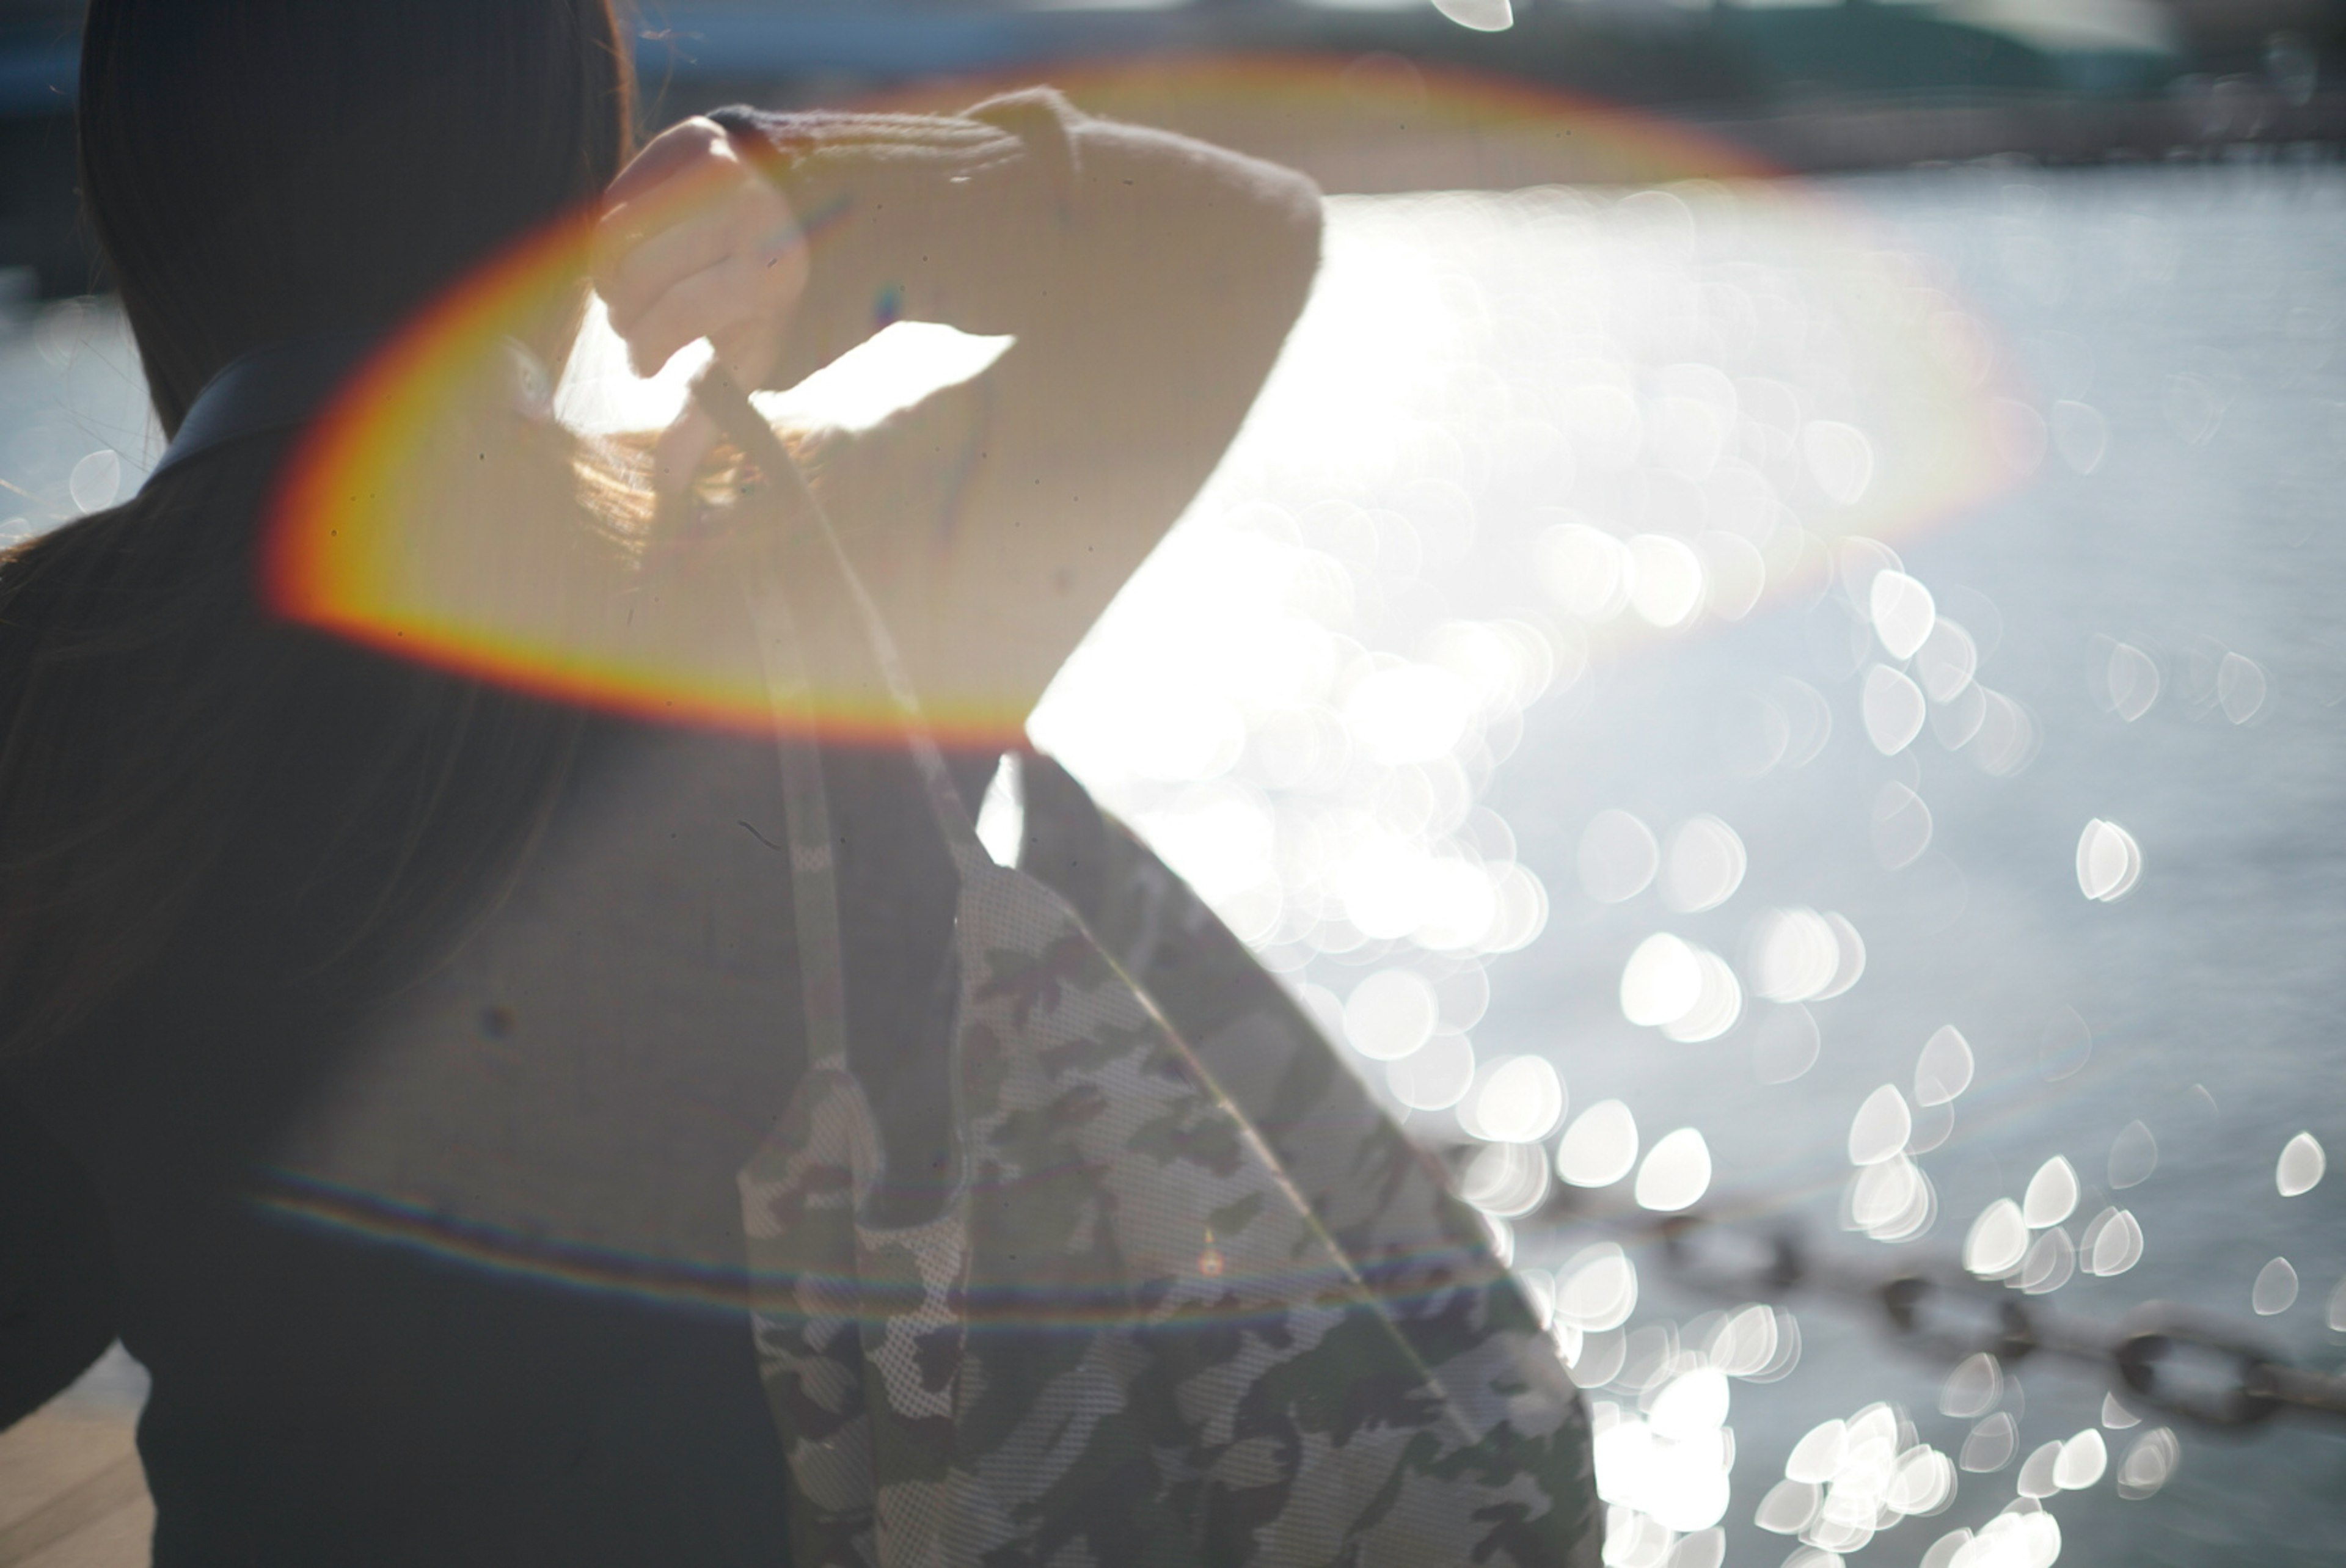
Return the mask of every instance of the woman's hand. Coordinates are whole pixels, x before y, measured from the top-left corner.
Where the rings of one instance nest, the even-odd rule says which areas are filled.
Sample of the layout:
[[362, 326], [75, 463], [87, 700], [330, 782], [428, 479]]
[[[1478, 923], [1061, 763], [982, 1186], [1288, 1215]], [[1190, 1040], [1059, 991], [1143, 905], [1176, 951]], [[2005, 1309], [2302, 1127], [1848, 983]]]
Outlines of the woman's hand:
[[[638, 375], [654, 375], [679, 351], [704, 337], [711, 342], [718, 361], [740, 386], [760, 387], [775, 363], [810, 275], [808, 249], [796, 215], [776, 186], [741, 158], [721, 126], [697, 117], [668, 128], [648, 143], [610, 186], [597, 232], [593, 277]], [[665, 492], [685, 486], [716, 439], [715, 427], [690, 404], [655, 448], [655, 484]]]

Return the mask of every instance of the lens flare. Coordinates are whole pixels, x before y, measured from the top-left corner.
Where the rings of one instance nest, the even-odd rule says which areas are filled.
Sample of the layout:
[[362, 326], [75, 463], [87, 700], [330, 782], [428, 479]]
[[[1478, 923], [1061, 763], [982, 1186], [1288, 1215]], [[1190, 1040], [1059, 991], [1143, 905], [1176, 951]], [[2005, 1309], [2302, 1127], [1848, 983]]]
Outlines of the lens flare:
[[[782, 483], [725, 448], [673, 499], [653, 492], [653, 436], [682, 407], [683, 382], [708, 356], [688, 351], [652, 382], [631, 377], [587, 283], [590, 225], [581, 214], [527, 238], [417, 316], [382, 345], [316, 420], [282, 472], [270, 507], [262, 568], [264, 599], [281, 616], [397, 657], [553, 698], [655, 721], [753, 733], [807, 726], [840, 739], [902, 735], [905, 722], [811, 531], [791, 532], [760, 503]], [[842, 531], [912, 669], [927, 728], [945, 741], [999, 746], [1015, 739], [1044, 685], [1117, 585], [1057, 604], [1031, 578], [1072, 581], [1052, 544], [1023, 555], [953, 535], [950, 490], [967, 463], [946, 405], [937, 403], [920, 437], [944, 449], [927, 473], [864, 496], [852, 456], [859, 430], [983, 372], [1007, 344], [917, 323], [883, 331], [788, 392], [760, 398]], [[777, 705], [774, 670], [760, 657], [750, 597], [776, 580], [796, 586], [806, 700]], [[1015, 602], [1034, 611], [1022, 630], [1002, 607]], [[819, 214], [806, 230], [819, 255], [826, 232]]]
[[[274, 506], [267, 578], [270, 603], [285, 616], [394, 655], [556, 697], [654, 719], [759, 731], [777, 724], [740, 609], [742, 545], [717, 518], [760, 483], [746, 468], [706, 478], [686, 516], [664, 517], [644, 492], [648, 449], [622, 430], [518, 412], [515, 366], [560, 359], [586, 298], [588, 214], [530, 237], [422, 313], [382, 350], [304, 444]], [[1872, 431], [1804, 415], [1800, 395], [1693, 361], [1664, 367], [1647, 398], [1628, 366], [1594, 360], [1560, 367], [1545, 410], [1526, 404], [1508, 430], [1552, 430], [1594, 463], [1612, 431], [1625, 460], [1643, 453], [1694, 499], [1697, 549], [1663, 532], [1627, 535], [1601, 518], [1558, 532], [1544, 567], [1569, 607], [1594, 619], [1634, 605], [1639, 623], [1664, 634], [1694, 624], [1705, 604], [1732, 620], [1797, 575], [1802, 554], [1770, 547], [1781, 504], [1738, 452], [1790, 441], [1847, 533], [1887, 533], [1945, 514], [2018, 475], [1996, 455], [1994, 400], [1964, 354], [1902, 352], [1874, 368], [1914, 392], [1878, 402], [1917, 417]], [[1384, 85], [1335, 60], [1209, 59], [1096, 64], [1056, 73], [1071, 97], [1096, 113], [1177, 127], [1308, 168], [1333, 190], [1713, 183], [1633, 193], [1621, 201], [1620, 242], [1683, 270], [1712, 216], [1740, 209], [1747, 221], [1812, 220], [1829, 249], [1840, 222], [1798, 188], [1758, 185], [1770, 171], [1744, 153], [1646, 116], [1469, 73], [1430, 70]], [[877, 522], [872, 585], [906, 650], [930, 723], [942, 736], [994, 744], [1017, 735], [1061, 663], [1120, 584], [1087, 582], [1039, 617], [1004, 614], [1086, 551], [1083, 540], [1024, 538], [1014, 550], [979, 548], [914, 509]], [[809, 630], [815, 721], [828, 731], [887, 733], [898, 727], [844, 626], [826, 627], [817, 606]], [[1433, 496], [1428, 477], [1377, 528], [1382, 556], [1403, 542], [1433, 562], [1455, 554], [1469, 536], [1450, 527], [1467, 495]], [[1439, 716], [1413, 687], [1360, 718], [1381, 759], [1443, 751]], [[1929, 322], [1962, 312], [1935, 290], [1908, 287], [1850, 296], [1920, 300], [1931, 321], [1850, 323], [1853, 344], [1961, 343]], [[928, 83], [888, 97], [887, 109], [959, 108], [992, 83]], [[1357, 394], [1330, 402], [1310, 423], [1339, 445], [1370, 427], [1347, 413]], [[1884, 626], [1902, 645], [1919, 623], [1910, 606], [1884, 601]], [[819, 269], [832, 213], [813, 213], [808, 229]], [[808, 432], [803, 449], [821, 490], [827, 447]], [[1405, 89], [1405, 137], [1383, 98]], [[661, 400], [634, 388], [633, 405], [652, 412]], [[1338, 286], [1314, 315], [1341, 313]]]
[[[2025, 475], [2009, 427], [2042, 418], [2010, 399], [1974, 317], [1846, 207], [1685, 129], [1584, 100], [1432, 68], [1409, 73], [1406, 136], [1383, 86], [1341, 62], [1159, 61], [1055, 72], [1086, 111], [1181, 129], [1305, 168], [1332, 192], [1327, 266], [1288, 352], [1200, 504], [1092, 632], [1122, 577], [1064, 596], [1037, 589], [1086, 540], [1025, 538], [1017, 552], [983, 549], [954, 531], [953, 468], [865, 513], [843, 504], [859, 435], [982, 378], [1005, 344], [903, 322], [793, 390], [761, 399], [826, 501], [904, 651], [929, 725], [944, 740], [998, 745], [1027, 726], [1115, 809], [1149, 832], [1248, 942], [1319, 954], [1358, 952], [1370, 977], [1313, 1004], [1398, 1103], [1430, 1115], [1514, 1107], [1545, 1136], [1566, 1106], [1476, 1091], [1535, 1069], [1468, 1037], [1489, 997], [1478, 962], [1536, 939], [1548, 898], [1481, 793], [1532, 702], [1632, 648], [1704, 635], [1831, 578], [1847, 537], [1904, 539]], [[391, 338], [301, 444], [270, 508], [264, 586], [280, 615], [392, 656], [638, 719], [759, 733], [810, 721], [826, 737], [887, 738], [903, 727], [850, 619], [811, 594], [799, 608], [808, 699], [779, 718], [745, 601], [765, 474], [720, 457], [678, 504], [651, 497], [648, 435], [678, 411], [693, 352], [649, 382], [624, 374], [589, 290], [585, 214], [503, 255]], [[1658, 949], [1624, 997], [1671, 1043], [1733, 1039], [1746, 1006], [1769, 1003], [1750, 1046], [1770, 1082], [1800, 1076], [1819, 1056], [1813, 1003], [1847, 992], [1865, 969], [1865, 943], [1841, 914], [1783, 908], [1759, 915], [1743, 947]], [[1991, 772], [2025, 765], [2037, 733], [2025, 711], [1973, 680], [1994, 623], [1941, 584], [1902, 578], [1863, 601], [1895, 710], [1869, 716], [1867, 740], [1908, 745], [1953, 702], [1973, 705], [1963, 740]], [[303, 1190], [279, 1202], [311, 1220], [510, 1268], [681, 1299], [726, 1298], [732, 1286], [352, 1194]], [[1748, 855], [1724, 821], [1608, 812], [1591, 825], [1577, 868], [1593, 901], [1628, 902], [1652, 889], [1675, 913], [1699, 914], [1738, 895]], [[1803, 769], [1832, 741], [1833, 702], [1789, 676], [1749, 692], [1730, 744], [1739, 773]], [[1413, 590], [1475, 554], [1522, 549], [1529, 607], [1403, 626]], [[1574, 1120], [1552, 1167], [1566, 1184], [1602, 1187], [1639, 1168], [1636, 1121], [1615, 1101]], [[1636, 1288], [1606, 1265], [1559, 1284], [1560, 1319], [1590, 1335], [1619, 1327]], [[1831, 351], [1824, 379], [1748, 350], [1761, 305]], [[1649, 1197], [1698, 1191], [1692, 1131], [1648, 1156]], [[958, 110], [994, 85], [965, 82], [897, 94], [882, 107]], [[973, 428], [941, 415], [939, 448], [963, 461]], [[813, 578], [820, 552], [783, 538], [781, 563]], [[1766, 260], [1728, 278], [1722, 247]]]

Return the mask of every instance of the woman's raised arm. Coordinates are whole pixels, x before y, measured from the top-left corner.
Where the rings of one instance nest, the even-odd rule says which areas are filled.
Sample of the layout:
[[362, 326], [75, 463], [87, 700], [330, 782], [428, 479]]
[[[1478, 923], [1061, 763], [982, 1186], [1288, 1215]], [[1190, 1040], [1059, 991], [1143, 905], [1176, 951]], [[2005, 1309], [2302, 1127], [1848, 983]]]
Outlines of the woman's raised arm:
[[[864, 553], [886, 553], [899, 604], [920, 604], [926, 628], [898, 625], [900, 636], [999, 664], [988, 680], [1034, 694], [1208, 476], [1251, 402], [1303, 302], [1317, 265], [1321, 210], [1317, 189], [1291, 171], [1162, 132], [1083, 117], [1055, 93], [1040, 89], [987, 101], [959, 117], [732, 111], [668, 132], [615, 188], [612, 226], [626, 235], [601, 279], [616, 325], [648, 370], [697, 337], [709, 336], [738, 375], [787, 387], [895, 320], [926, 321], [1018, 341], [963, 399], [954, 453], [941, 452], [939, 417], [885, 425], [842, 463], [842, 510], [925, 489], [903, 484], [906, 467], [945, 463], [954, 470], [944, 516], [853, 517]], [[724, 167], [743, 158], [787, 204], [776, 209]], [[895, 472], [893, 484], [856, 484], [857, 472]], [[951, 654], [908, 647], [917, 667]], [[699, 200], [654, 199], [699, 183]]]

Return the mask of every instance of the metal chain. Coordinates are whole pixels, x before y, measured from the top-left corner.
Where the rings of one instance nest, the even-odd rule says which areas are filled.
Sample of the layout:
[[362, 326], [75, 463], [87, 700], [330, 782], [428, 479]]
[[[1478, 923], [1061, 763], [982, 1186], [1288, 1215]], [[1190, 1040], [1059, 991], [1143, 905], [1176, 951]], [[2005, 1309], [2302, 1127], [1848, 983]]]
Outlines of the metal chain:
[[1668, 1276], [1707, 1295], [1739, 1301], [1806, 1290], [1876, 1311], [1895, 1339], [1912, 1349], [1953, 1359], [1985, 1351], [2008, 1365], [2040, 1356], [2103, 1366], [2131, 1401], [2200, 1425], [2233, 1429], [2256, 1426], [2286, 1409], [2346, 1418], [2346, 1378], [2298, 1366], [2250, 1336], [2172, 1303], [2150, 1302], [2137, 1308], [2114, 1329], [2086, 1325], [2002, 1286], [1945, 1265], [1886, 1273], [1857, 1268], [1817, 1252], [1796, 1227], [1738, 1225], [1702, 1213], [1592, 1215], [1579, 1210], [1559, 1191], [1541, 1212], [1513, 1223], [1599, 1228], [1658, 1249]]

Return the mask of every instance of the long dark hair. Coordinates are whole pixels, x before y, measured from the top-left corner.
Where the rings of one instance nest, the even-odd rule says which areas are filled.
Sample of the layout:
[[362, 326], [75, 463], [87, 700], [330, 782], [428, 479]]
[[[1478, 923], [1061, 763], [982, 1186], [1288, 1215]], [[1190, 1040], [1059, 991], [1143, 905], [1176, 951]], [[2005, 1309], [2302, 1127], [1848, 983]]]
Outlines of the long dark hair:
[[[342, 647], [270, 620], [256, 597], [254, 535], [284, 443], [256, 439], [172, 472], [122, 507], [81, 519], [0, 557], [0, 1057], [20, 1054], [91, 1022], [163, 962], [223, 965], [311, 982], [379, 941], [439, 932], [528, 837], [569, 765], [579, 720], [554, 708]], [[292, 337], [386, 331], [511, 240], [594, 198], [621, 167], [631, 134], [631, 75], [611, 0], [93, 0], [85, 26], [77, 120], [84, 205], [128, 320], [163, 428], [174, 432], [206, 380], [242, 351]]]

